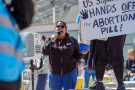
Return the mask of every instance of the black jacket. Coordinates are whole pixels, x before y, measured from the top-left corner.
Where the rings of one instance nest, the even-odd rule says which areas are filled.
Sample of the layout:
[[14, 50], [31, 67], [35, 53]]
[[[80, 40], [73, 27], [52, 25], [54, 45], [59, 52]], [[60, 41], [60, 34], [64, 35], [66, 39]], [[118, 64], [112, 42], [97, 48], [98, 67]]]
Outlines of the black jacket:
[[126, 61], [125, 70], [126, 74], [131, 73], [135, 73], [135, 59], [134, 61], [129, 59]]
[[[68, 36], [70, 35], [66, 33], [66, 37], [63, 39], [59, 39], [57, 38], [55, 42], [50, 42], [50, 38], [47, 38], [44, 45], [43, 50], [43, 54], [45, 55], [49, 55], [50, 58], [49, 63], [49, 69], [53, 74], [60, 75], [64, 75], [68, 73], [76, 68], [76, 61], [79, 60], [80, 60], [81, 56], [81, 54], [79, 52], [79, 45], [76, 39], [72, 37], [70, 37]], [[71, 38], [73, 39], [71, 40], [70, 38]], [[51, 44], [51, 49], [50, 47]]]

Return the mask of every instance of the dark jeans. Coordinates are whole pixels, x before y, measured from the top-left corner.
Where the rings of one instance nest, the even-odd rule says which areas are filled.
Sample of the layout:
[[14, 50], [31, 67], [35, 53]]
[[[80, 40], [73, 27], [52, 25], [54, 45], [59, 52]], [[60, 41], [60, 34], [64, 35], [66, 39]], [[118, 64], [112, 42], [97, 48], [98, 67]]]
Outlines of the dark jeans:
[[39, 74], [37, 79], [37, 83], [36, 90], [45, 90], [46, 82], [47, 78], [47, 74]]
[[10, 82], [0, 81], [0, 90], [20, 90], [20, 78], [19, 80], [12, 82]]

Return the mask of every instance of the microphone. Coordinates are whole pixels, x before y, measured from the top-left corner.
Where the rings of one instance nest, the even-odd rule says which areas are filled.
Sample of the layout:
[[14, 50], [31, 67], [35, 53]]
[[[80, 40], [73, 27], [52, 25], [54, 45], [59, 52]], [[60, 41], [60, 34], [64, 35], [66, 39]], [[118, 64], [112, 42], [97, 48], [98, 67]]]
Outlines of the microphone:
[[[59, 36], [60, 35], [62, 31], [58, 31], [54, 33], [57, 33], [54, 35]], [[52, 42], [52, 38], [51, 40], [48, 42]]]
[[60, 35], [62, 31], [57, 31], [56, 34], [58, 37]]

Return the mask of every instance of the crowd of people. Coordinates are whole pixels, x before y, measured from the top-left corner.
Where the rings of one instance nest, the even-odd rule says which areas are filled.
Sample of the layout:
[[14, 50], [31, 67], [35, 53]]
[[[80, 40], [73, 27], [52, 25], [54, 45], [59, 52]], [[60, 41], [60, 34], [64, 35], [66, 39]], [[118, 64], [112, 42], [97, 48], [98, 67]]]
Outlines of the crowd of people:
[[[80, 62], [81, 59], [84, 59], [85, 61], [84, 63], [83, 88], [88, 88], [92, 90], [105, 90], [105, 88], [102, 82], [104, 76], [105, 70], [105, 69], [109, 70], [114, 69], [114, 72], [118, 82], [118, 85], [117, 90], [125, 90], [124, 84], [123, 81], [123, 70], [124, 66], [123, 49], [124, 44], [126, 35], [117, 36], [105, 39], [100, 40], [95, 40], [91, 41], [89, 51], [85, 50], [82, 51], [82, 53], [79, 53], [79, 46], [77, 40], [74, 38], [69, 36], [66, 23], [62, 21], [58, 21], [56, 24], [55, 34], [47, 38], [42, 44], [44, 44], [42, 47], [42, 51], [43, 55], [49, 55], [49, 68], [48, 72], [49, 86], [50, 90], [62, 90], [63, 87], [66, 90], [71, 89], [75, 89], [77, 80], [77, 71], [76, 66], [77, 68], [77, 62]], [[133, 81], [135, 80], [134, 73], [134, 65], [135, 53], [134, 49], [130, 49], [128, 52], [129, 59], [127, 60], [125, 68], [126, 72], [129, 77], [128, 78], [129, 81]], [[89, 82], [90, 76], [92, 76], [92, 80], [93, 86], [89, 87]], [[118, 43], [119, 41], [120, 45]], [[112, 65], [111, 66], [111, 67], [108, 66]], [[114, 43], [112, 44], [109, 43]], [[118, 51], [119, 48], [119, 53]], [[96, 80], [95, 78], [96, 75]], [[45, 88], [45, 83], [44, 86]]]

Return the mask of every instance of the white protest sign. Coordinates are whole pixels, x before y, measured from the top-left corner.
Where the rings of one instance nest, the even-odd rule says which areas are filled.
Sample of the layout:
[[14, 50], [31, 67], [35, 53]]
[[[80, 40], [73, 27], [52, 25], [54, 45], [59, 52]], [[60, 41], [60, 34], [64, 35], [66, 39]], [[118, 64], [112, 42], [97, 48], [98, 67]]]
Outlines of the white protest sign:
[[135, 31], [135, 0], [79, 0], [80, 13], [81, 21], [81, 29], [82, 39], [83, 41], [88, 40], [97, 39], [101, 38], [108, 37], [116, 36], [130, 33], [134, 33]]

